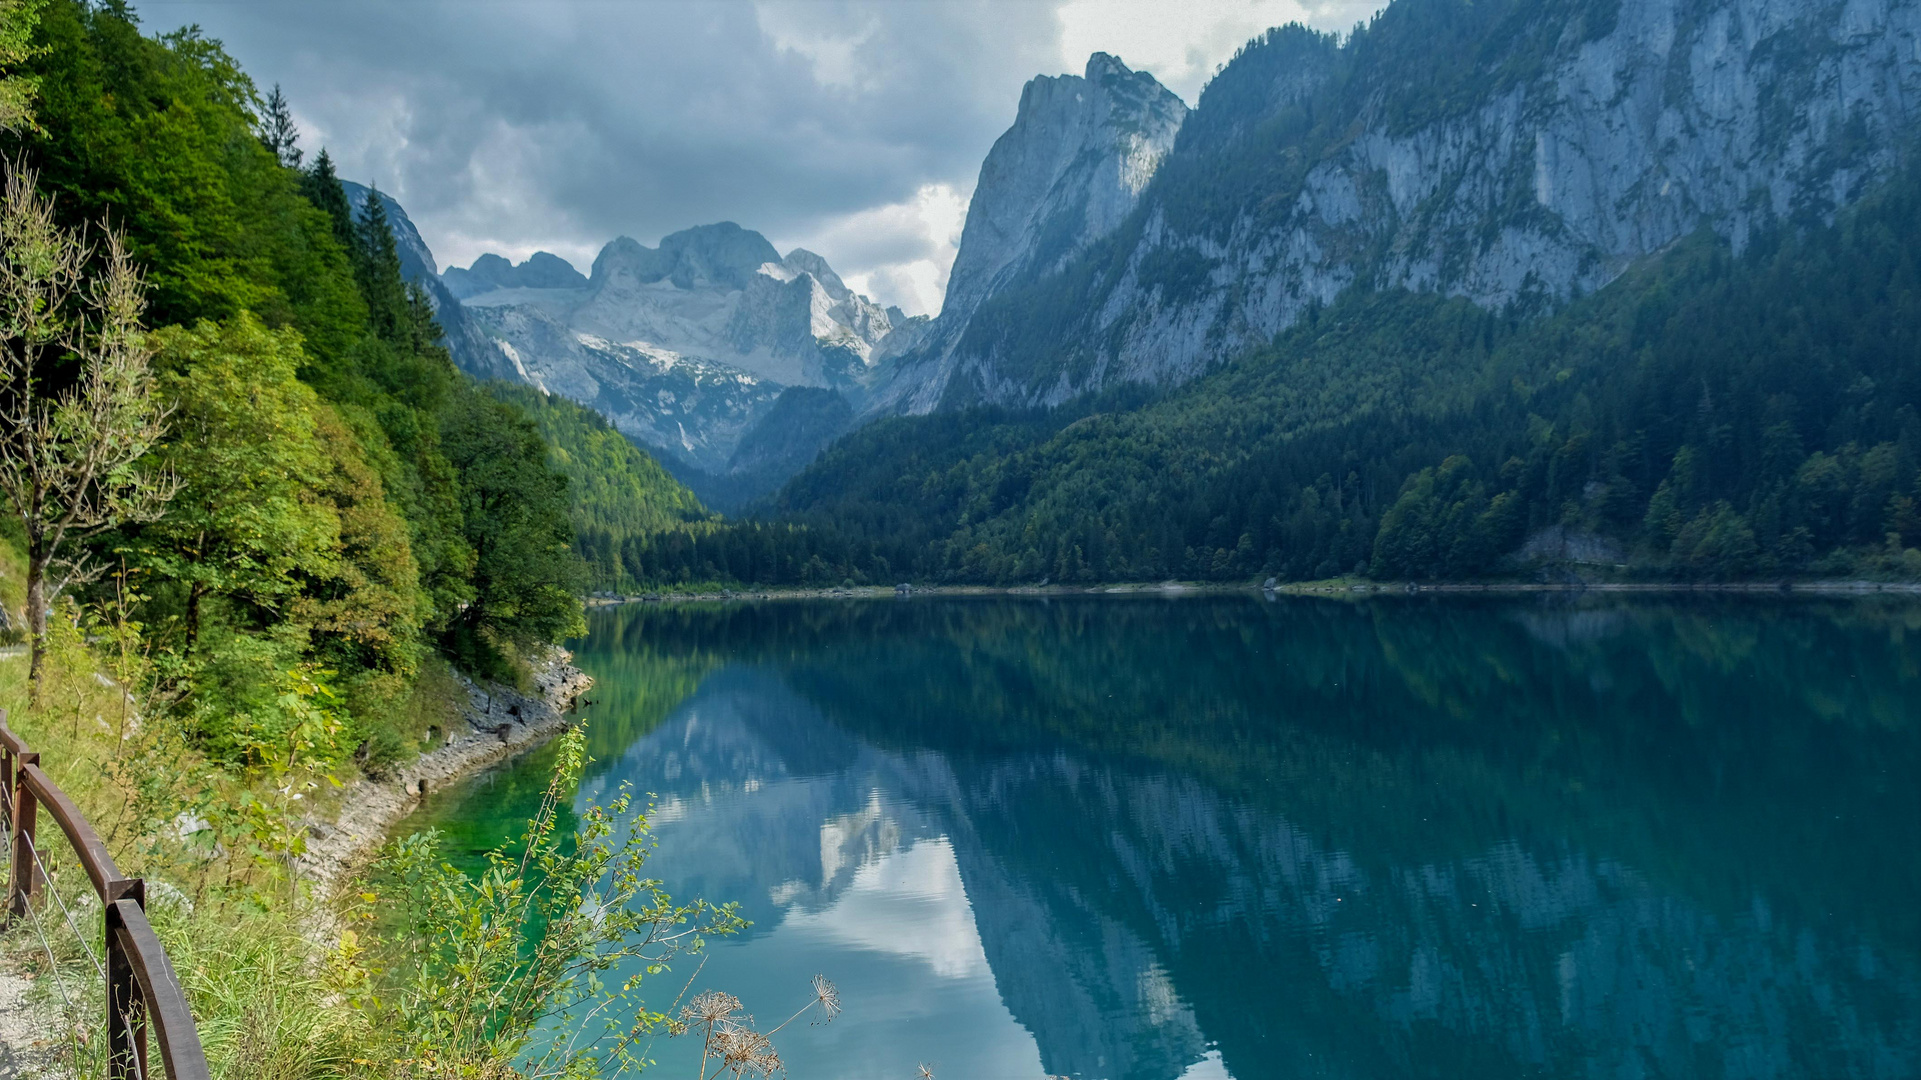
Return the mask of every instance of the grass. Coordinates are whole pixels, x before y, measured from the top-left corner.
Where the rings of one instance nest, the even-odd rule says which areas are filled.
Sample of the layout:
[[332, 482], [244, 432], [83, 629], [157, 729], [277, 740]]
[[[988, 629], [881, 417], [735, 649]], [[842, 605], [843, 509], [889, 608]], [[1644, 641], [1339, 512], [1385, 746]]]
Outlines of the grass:
[[[109, 624], [75, 628], [69, 618], [56, 620], [41, 700], [33, 706], [27, 692], [28, 659], [22, 651], [0, 656], [0, 707], [7, 710], [7, 724], [41, 754], [42, 766], [100, 834], [123, 874], [148, 879], [148, 914], [180, 977], [216, 1079], [298, 1080], [349, 1075], [370, 1036], [360, 1012], [344, 1005], [330, 977], [329, 958], [337, 943], [336, 921], [321, 900], [306, 894], [287, 870], [302, 785], [239, 780], [209, 765], [170, 722], [164, 707], [122, 687], [139, 687], [142, 659]], [[58, 1069], [75, 1078], [102, 1075], [103, 990], [94, 959], [101, 954], [100, 906], [58, 826], [42, 811], [39, 845], [51, 876], [38, 922], [21, 921], [0, 934], [0, 947], [35, 978], [34, 1002], [62, 1021]], [[19, 558], [0, 542], [0, 601], [17, 613], [22, 602]]]

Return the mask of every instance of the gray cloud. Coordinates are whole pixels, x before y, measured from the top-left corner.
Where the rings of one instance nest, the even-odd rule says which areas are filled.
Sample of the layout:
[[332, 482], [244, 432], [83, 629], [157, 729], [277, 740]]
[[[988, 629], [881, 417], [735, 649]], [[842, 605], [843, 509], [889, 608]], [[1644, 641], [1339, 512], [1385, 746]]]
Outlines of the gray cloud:
[[[1168, 37], [1165, 5], [1119, 2], [1112, 19], [1088, 18], [1087, 0], [936, 2], [821, 0], [806, 2], [583, 0], [537, 4], [472, 0], [332, 0], [326, 3], [136, 0], [149, 32], [194, 22], [222, 41], [263, 87], [279, 82], [289, 96], [310, 152], [326, 144], [347, 177], [376, 183], [402, 201], [443, 264], [466, 264], [486, 250], [521, 258], [537, 249], [553, 250], [584, 268], [604, 241], [625, 233], [646, 242], [693, 224], [729, 219], [767, 234], [782, 250], [801, 244], [824, 254], [853, 284], [917, 312], [937, 308], [960, 219], [984, 154], [1013, 118], [1022, 84], [1036, 74], [1078, 69], [1088, 48], [1154, 52]], [[1302, 16], [1295, 0], [1216, 0], [1188, 7], [1176, 30], [1185, 43], [1143, 66], [1167, 68], [1169, 84], [1191, 101], [1206, 73], [1262, 23]], [[1338, 26], [1363, 5], [1348, 0], [1316, 0], [1315, 21]]]

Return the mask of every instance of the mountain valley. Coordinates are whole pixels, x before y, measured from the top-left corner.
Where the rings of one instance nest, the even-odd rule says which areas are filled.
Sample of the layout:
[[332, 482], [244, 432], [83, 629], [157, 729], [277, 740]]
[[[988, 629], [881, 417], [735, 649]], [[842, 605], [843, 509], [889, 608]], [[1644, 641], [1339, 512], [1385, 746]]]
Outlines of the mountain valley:
[[[1346, 38], [1285, 26], [1250, 41], [1189, 106], [1112, 55], [1094, 54], [1082, 76], [1036, 77], [982, 167], [939, 315], [912, 319], [851, 292], [824, 259], [728, 223], [683, 230], [650, 249], [624, 237], [606, 245], [587, 275], [544, 252], [518, 266], [494, 255], [435, 276], [430, 253], [417, 260], [457, 361], [474, 374], [524, 382], [590, 406], [656, 455], [713, 507], [805, 523], [833, 555], [822, 573], [990, 580], [1547, 572], [1750, 575], [1852, 572], [1905, 565], [1921, 452], [1906, 371], [1853, 352], [1831, 377], [1881, 388], [1873, 411], [1841, 424], [1842, 386], [1795, 382], [1795, 354], [1757, 343], [1743, 359], [1688, 345], [1691, 321], [1726, 317], [1726, 290], [1745, 291], [1747, 318], [1769, 321], [1804, 270], [1764, 260], [1849, 260], [1892, 278], [1828, 300], [1875, 328], [1904, 306], [1899, 256], [1862, 246], [1852, 208], [1894, 186], [1865, 220], [1906, 228], [1905, 171], [1921, 101], [1921, 6], [1902, 0], [1499, 0], [1399, 0]], [[1440, 499], [1461, 520], [1385, 559], [1378, 544], [1404, 499]], [[1845, 525], [1806, 517], [1832, 464], [1858, 504]], [[1657, 411], [1649, 389], [1693, 378], [1702, 404], [1692, 418]], [[1747, 473], [1688, 478], [1708, 459], [1755, 462]], [[1763, 428], [1786, 450], [1761, 471]], [[725, 558], [688, 571], [726, 576]]]

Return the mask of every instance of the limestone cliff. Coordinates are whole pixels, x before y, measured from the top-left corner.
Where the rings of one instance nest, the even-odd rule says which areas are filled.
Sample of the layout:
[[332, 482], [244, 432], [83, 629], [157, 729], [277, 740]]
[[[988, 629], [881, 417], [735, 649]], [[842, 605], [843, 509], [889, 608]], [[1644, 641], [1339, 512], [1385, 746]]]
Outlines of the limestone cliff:
[[[1303, 312], [1358, 284], [1447, 292], [1492, 307], [1542, 308], [1608, 283], [1634, 261], [1705, 227], [1737, 247], [1776, 223], [1827, 218], [1887, 173], [1909, 144], [1921, 99], [1921, 4], [1901, 0], [1400, 0], [1345, 42], [1291, 26], [1255, 40], [1211, 82], [1136, 204], [1101, 243], [1060, 264], [1043, 227], [1011, 236], [970, 216], [938, 342], [896, 364], [881, 403], [907, 412], [976, 401], [1052, 404], [1117, 381], [1179, 382], [1292, 324]], [[998, 207], [993, 220], [1022, 220], [1009, 206], [1044, 203], [990, 161], [975, 203]], [[1031, 118], [1024, 113], [995, 151], [1024, 142]], [[983, 276], [962, 271], [982, 262], [1021, 270]]]

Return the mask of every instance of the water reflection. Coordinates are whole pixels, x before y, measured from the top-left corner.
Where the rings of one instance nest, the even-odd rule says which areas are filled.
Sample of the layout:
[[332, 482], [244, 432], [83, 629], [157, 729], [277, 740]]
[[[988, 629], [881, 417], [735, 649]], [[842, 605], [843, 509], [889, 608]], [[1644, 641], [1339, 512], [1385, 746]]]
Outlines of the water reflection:
[[[905, 1077], [930, 1058], [949, 1076], [1215, 1077], [1376, 1076], [1905, 1076], [1921, 1070], [1921, 946], [1917, 703], [1920, 615], [1905, 607], [1714, 603], [1284, 603], [911, 601], [602, 611], [580, 659], [601, 681], [593, 724], [600, 757], [581, 797], [606, 797], [623, 780], [658, 795], [659, 873], [678, 894], [737, 899], [756, 924], [743, 940], [717, 948], [700, 981], [734, 990], [762, 1017], [784, 1014], [816, 969], [841, 983], [849, 1011], [832, 1026], [789, 1030], [781, 1042], [794, 1076]], [[457, 819], [498, 798], [454, 794], [434, 810]], [[685, 1047], [655, 1048], [675, 1073]]]

